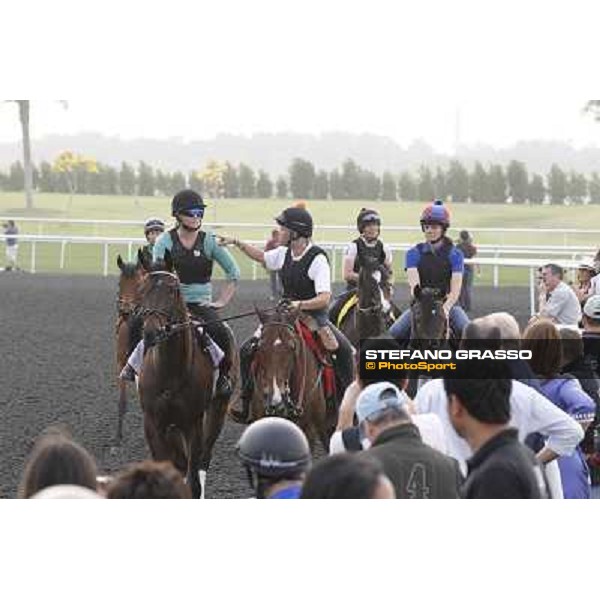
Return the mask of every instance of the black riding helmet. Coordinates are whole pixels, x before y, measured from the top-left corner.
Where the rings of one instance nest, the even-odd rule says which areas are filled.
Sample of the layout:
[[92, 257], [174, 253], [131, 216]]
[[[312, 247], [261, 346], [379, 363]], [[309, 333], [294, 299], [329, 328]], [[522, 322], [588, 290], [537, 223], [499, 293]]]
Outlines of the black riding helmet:
[[309, 468], [311, 461], [311, 455], [309, 445], [305, 435], [299, 427], [290, 421], [279, 417], [266, 417], [255, 422], [246, 428], [236, 447], [236, 451], [242, 463], [259, 477], [274, 480], [297, 478]]
[[193, 190], [189, 189], [184, 189], [175, 195], [172, 200], [171, 207], [173, 216], [190, 211], [197, 210], [201, 210], [203, 211], [206, 206], [201, 195]]
[[372, 209], [362, 208], [359, 213], [357, 219], [357, 228], [361, 235], [365, 226], [371, 223], [374, 223], [381, 227], [381, 218], [378, 212]]
[[151, 218], [145, 221], [144, 230], [145, 235], [151, 231], [157, 231], [164, 232], [165, 228], [165, 223], [161, 219], [157, 218]]
[[313, 220], [311, 215], [306, 209], [298, 207], [291, 207], [284, 210], [275, 220], [278, 224], [294, 232], [300, 236], [309, 238], [312, 237], [313, 229]]

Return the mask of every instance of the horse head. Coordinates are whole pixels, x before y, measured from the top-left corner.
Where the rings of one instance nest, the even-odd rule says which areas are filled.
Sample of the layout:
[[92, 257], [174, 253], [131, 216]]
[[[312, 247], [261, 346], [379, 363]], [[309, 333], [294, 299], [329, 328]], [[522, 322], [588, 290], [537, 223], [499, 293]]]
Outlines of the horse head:
[[124, 262], [120, 254], [117, 257], [117, 263], [120, 273], [118, 287], [118, 306], [120, 315], [130, 314], [135, 308], [139, 301], [140, 296], [139, 289], [145, 274], [143, 267], [138, 257], [137, 262]]
[[413, 291], [414, 298], [411, 308], [411, 316], [412, 330], [411, 339], [416, 340], [421, 340], [421, 345], [434, 346], [439, 344], [444, 340], [446, 335], [447, 321], [445, 313], [443, 308], [444, 300], [443, 294], [438, 290], [434, 288], [421, 288], [418, 284]]

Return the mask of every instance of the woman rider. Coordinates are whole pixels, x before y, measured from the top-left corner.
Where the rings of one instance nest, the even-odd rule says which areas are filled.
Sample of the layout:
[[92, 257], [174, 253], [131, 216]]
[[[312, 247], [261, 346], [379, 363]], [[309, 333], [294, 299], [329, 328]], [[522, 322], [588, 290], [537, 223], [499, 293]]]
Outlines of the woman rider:
[[371, 255], [375, 258], [380, 267], [386, 267], [391, 277], [392, 261], [392, 253], [390, 248], [380, 240], [381, 224], [380, 215], [374, 209], [362, 208], [357, 216], [357, 228], [360, 235], [347, 246], [343, 264], [343, 277], [347, 284], [347, 292], [339, 296], [330, 310], [330, 317], [333, 323], [336, 323], [339, 314], [348, 299], [356, 292], [359, 269], [359, 256]]
[[[208, 334], [221, 349], [225, 355], [219, 366], [219, 376], [216, 387], [217, 396], [230, 397], [232, 389], [229, 373], [234, 349], [230, 347], [228, 330], [223, 322], [216, 322], [218, 318], [217, 309], [225, 307], [233, 297], [240, 274], [239, 268], [229, 251], [217, 244], [215, 234], [201, 230], [202, 220], [206, 206], [200, 194], [190, 189], [186, 189], [176, 194], [172, 201], [172, 215], [176, 218], [177, 226], [159, 236], [153, 249], [154, 262], [163, 260], [167, 249], [171, 253], [174, 269], [180, 280], [182, 294], [192, 315], [207, 322], [205, 327]], [[225, 273], [227, 281], [221, 288], [220, 298], [213, 302], [211, 281], [213, 264], [216, 261]], [[135, 350], [120, 376], [127, 380], [133, 380], [141, 365], [142, 353]], [[141, 356], [136, 359], [132, 358], [137, 354]]]
[[149, 265], [153, 260], [153, 249], [157, 239], [165, 230], [165, 224], [161, 219], [155, 218], [150, 218], [145, 223], [144, 228], [144, 232], [147, 244], [143, 246], [141, 250], [145, 260]]
[[[450, 214], [441, 200], [435, 200], [423, 210], [420, 221], [425, 241], [416, 245], [408, 250], [405, 259], [405, 268], [412, 298], [416, 286], [439, 289], [445, 298], [443, 308], [451, 328], [457, 337], [461, 337], [463, 329], [469, 322], [467, 315], [457, 302], [461, 291], [464, 266], [464, 255], [455, 247], [451, 239], [445, 235], [450, 223]], [[409, 340], [411, 330], [411, 310], [407, 308], [390, 328], [389, 333], [399, 341]]]
[[[329, 322], [327, 308], [331, 298], [331, 275], [329, 263], [324, 250], [312, 243], [313, 221], [309, 212], [301, 207], [290, 207], [283, 211], [276, 219], [280, 229], [279, 237], [281, 245], [277, 248], [266, 252], [259, 248], [233, 238], [222, 238], [224, 244], [233, 244], [250, 258], [263, 264], [267, 270], [279, 270], [283, 287], [283, 297], [290, 301], [293, 308], [301, 309], [311, 315], [318, 324], [320, 336], [324, 346], [331, 351], [335, 351], [333, 358], [334, 366], [339, 383], [344, 390], [352, 382], [354, 375], [353, 350], [347, 338]], [[240, 352], [242, 383], [242, 411], [230, 411], [231, 417], [241, 422], [247, 422], [250, 401], [253, 389], [250, 368], [254, 354], [257, 339], [256, 334], [242, 345]]]

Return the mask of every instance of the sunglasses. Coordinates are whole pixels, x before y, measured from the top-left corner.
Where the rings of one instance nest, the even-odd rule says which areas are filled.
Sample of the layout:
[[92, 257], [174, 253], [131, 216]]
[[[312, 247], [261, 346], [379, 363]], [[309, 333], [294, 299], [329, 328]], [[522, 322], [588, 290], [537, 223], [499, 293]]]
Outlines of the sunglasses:
[[182, 210], [180, 214], [184, 216], [196, 218], [200, 218], [204, 216], [204, 208], [194, 208], [196, 209], [191, 209], [183, 211]]

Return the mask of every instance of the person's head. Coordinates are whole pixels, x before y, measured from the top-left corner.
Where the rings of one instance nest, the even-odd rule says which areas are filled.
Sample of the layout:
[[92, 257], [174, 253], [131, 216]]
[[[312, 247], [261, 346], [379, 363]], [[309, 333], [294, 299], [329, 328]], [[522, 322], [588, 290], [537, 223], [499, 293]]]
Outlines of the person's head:
[[448, 414], [453, 427], [459, 436], [468, 439], [476, 432], [486, 428], [497, 428], [507, 425], [510, 419], [510, 398], [512, 383], [508, 367], [504, 361], [487, 359], [483, 360], [460, 360], [456, 362], [456, 369], [444, 378], [444, 385], [448, 400]]
[[311, 464], [311, 453], [307, 438], [301, 429], [289, 420], [277, 417], [267, 417], [254, 422], [248, 426], [240, 438], [236, 446], [236, 451], [239, 458], [246, 470], [250, 484], [259, 499], [268, 497], [270, 488], [283, 481], [301, 481]]
[[369, 242], [374, 241], [380, 236], [381, 218], [378, 212], [373, 209], [366, 208], [362, 208], [357, 217], [357, 228], [359, 233]]
[[[520, 349], [520, 329], [518, 323], [514, 317], [506, 312], [496, 312], [473, 320], [472, 324], [476, 326], [484, 337], [497, 336], [500, 342], [500, 347], [504, 349]], [[466, 337], [467, 333], [465, 330], [462, 337]]]
[[593, 257], [584, 257], [580, 262], [577, 271], [577, 279], [580, 284], [587, 284], [596, 274], [596, 268]]
[[548, 378], [555, 376], [560, 370], [563, 361], [560, 335], [555, 325], [550, 320], [538, 320], [528, 326], [523, 334], [522, 343], [522, 349], [532, 351], [532, 357], [529, 361], [532, 370], [537, 376]]
[[426, 241], [434, 243], [440, 240], [445, 234], [450, 224], [450, 213], [441, 200], [435, 200], [426, 206], [421, 215], [420, 222], [422, 230], [425, 234]]
[[185, 189], [177, 193], [173, 198], [171, 204], [171, 210], [172, 214], [176, 219], [180, 227], [186, 231], [191, 232], [200, 230], [206, 206], [201, 195], [193, 190], [189, 189]]
[[583, 357], [584, 353], [583, 339], [579, 331], [568, 328], [561, 328], [560, 332], [562, 355], [562, 362], [561, 367], [564, 367]]
[[42, 500], [60, 500], [73, 499], [77, 500], [96, 499], [103, 499], [102, 495], [95, 491], [85, 487], [77, 485], [54, 485], [44, 488], [29, 498], [31, 499]]
[[190, 490], [177, 469], [169, 462], [156, 462], [148, 460], [129, 466], [114, 478], [107, 487], [106, 497], [110, 499], [187, 499], [191, 497]]
[[563, 269], [558, 265], [553, 263], [549, 263], [542, 267], [542, 280], [545, 285], [546, 289], [550, 291], [554, 290], [558, 286], [562, 280], [564, 275]]
[[153, 246], [157, 239], [165, 230], [165, 223], [161, 219], [157, 218], [150, 218], [145, 223], [144, 228], [144, 232], [147, 242]]
[[279, 232], [279, 237], [280, 241], [283, 245], [287, 245], [291, 242], [301, 239], [307, 240], [312, 237], [313, 229], [313, 219], [309, 212], [303, 208], [294, 206], [284, 210], [284, 211], [274, 219], [280, 227]]
[[[375, 338], [370, 338], [360, 341], [360, 345], [359, 352], [356, 353], [357, 369], [357, 376], [358, 382], [361, 388], [371, 385], [374, 382], [360, 379], [360, 363], [365, 354], [369, 350], [391, 350], [396, 351], [400, 349], [398, 342], [390, 336], [385, 334]], [[401, 390], [405, 389], [407, 385], [407, 377], [404, 371], [396, 371], [396, 377], [392, 378], [388, 377], [386, 381], [396, 386]]]
[[393, 486], [385, 474], [380, 463], [372, 457], [361, 453], [342, 453], [327, 457], [317, 462], [308, 473], [302, 488], [301, 499], [395, 499], [395, 492]]
[[583, 323], [585, 331], [595, 331], [600, 332], [600, 295], [592, 295], [586, 302], [583, 308]]
[[461, 230], [459, 236], [461, 242], [468, 243], [472, 242], [472, 239], [469, 232], [466, 230]]
[[278, 240], [279, 236], [279, 230], [277, 229], [272, 229], [271, 234], [271, 238], [276, 241]]
[[391, 427], [405, 423], [410, 423], [411, 419], [408, 411], [409, 399], [406, 393], [393, 384], [386, 381], [372, 384], [364, 388], [357, 399], [356, 414], [361, 433], [365, 437], [372, 443], [385, 430]]
[[13, 220], [8, 220], [7, 223], [8, 227], [14, 228], [15, 226], [15, 221]]
[[93, 458], [85, 449], [74, 441], [65, 433], [59, 430], [49, 430], [37, 439], [26, 463], [20, 487], [19, 494], [21, 498], [29, 498], [44, 488], [56, 485], [67, 484], [78, 485], [96, 491], [97, 466]]

